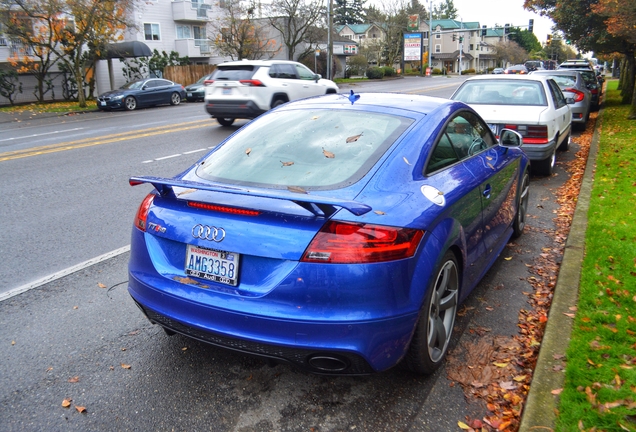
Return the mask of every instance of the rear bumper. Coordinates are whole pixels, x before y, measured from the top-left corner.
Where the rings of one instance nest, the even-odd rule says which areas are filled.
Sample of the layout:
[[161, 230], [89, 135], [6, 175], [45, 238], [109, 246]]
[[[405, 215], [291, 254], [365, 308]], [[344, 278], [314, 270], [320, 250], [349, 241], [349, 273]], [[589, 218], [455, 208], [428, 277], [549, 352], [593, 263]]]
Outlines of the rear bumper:
[[212, 117], [253, 119], [267, 111], [262, 109], [252, 100], [237, 101], [225, 101], [205, 100], [205, 109]]
[[552, 140], [546, 144], [523, 144], [522, 149], [531, 161], [539, 161], [544, 160], [552, 156], [557, 146], [556, 140]]

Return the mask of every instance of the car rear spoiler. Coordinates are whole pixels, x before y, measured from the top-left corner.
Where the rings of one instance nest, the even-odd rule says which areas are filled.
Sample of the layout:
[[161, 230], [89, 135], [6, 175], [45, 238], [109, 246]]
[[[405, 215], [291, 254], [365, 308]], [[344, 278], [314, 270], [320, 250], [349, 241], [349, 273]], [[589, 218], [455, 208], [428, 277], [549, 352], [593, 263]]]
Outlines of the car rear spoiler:
[[275, 190], [260, 188], [246, 188], [215, 183], [206, 183], [149, 176], [133, 176], [128, 180], [131, 186], [147, 183], [152, 184], [162, 197], [171, 193], [174, 194], [174, 187], [207, 191], [251, 196], [291, 201], [319, 217], [329, 216], [335, 212], [337, 207], [344, 208], [354, 215], [359, 216], [367, 213], [373, 209], [369, 206], [356, 201], [313, 195], [299, 188], [290, 188], [286, 190]]

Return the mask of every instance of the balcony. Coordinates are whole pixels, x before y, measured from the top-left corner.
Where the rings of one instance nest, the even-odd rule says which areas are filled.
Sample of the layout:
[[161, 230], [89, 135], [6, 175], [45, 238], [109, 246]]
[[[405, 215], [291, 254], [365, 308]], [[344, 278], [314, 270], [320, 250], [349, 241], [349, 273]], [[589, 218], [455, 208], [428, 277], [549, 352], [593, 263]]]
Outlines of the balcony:
[[200, 57], [208, 57], [212, 55], [212, 53], [210, 45], [211, 41], [204, 39], [179, 39], [175, 40], [175, 44], [176, 50], [180, 57], [189, 57], [193, 58]]
[[177, 0], [172, 2], [173, 21], [190, 22], [206, 22], [210, 20], [208, 13], [211, 8], [211, 5], [200, 2], [184, 1]]

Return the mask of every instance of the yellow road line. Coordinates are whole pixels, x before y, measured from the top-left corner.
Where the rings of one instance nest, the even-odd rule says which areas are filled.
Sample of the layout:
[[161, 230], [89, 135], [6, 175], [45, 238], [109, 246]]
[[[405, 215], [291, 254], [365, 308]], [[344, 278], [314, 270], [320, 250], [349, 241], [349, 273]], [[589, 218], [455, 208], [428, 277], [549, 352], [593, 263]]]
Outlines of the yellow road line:
[[182, 123], [176, 128], [172, 125], [114, 134], [107, 137], [96, 137], [38, 147], [0, 153], [0, 162], [39, 155], [81, 148], [146, 137], [195, 129], [210, 126], [210, 119]]

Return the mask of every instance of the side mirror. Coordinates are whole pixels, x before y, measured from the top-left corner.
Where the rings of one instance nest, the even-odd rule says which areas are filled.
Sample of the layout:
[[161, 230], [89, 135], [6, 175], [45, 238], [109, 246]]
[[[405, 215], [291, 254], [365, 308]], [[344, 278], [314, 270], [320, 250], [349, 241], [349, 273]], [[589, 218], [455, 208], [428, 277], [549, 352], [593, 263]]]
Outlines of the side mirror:
[[575, 99], [571, 97], [567, 97], [569, 98], [566, 98], [566, 102], [569, 106], [570, 105], [575, 103]]
[[142, 88], [142, 90], [146, 90], [148, 88], [147, 85], [144, 85]]
[[523, 143], [523, 138], [518, 132], [508, 129], [503, 128], [500, 132], [499, 144], [506, 147], [521, 147]]
[[314, 77], [315, 81], [317, 82], [322, 78], [321, 74], [315, 74]]

